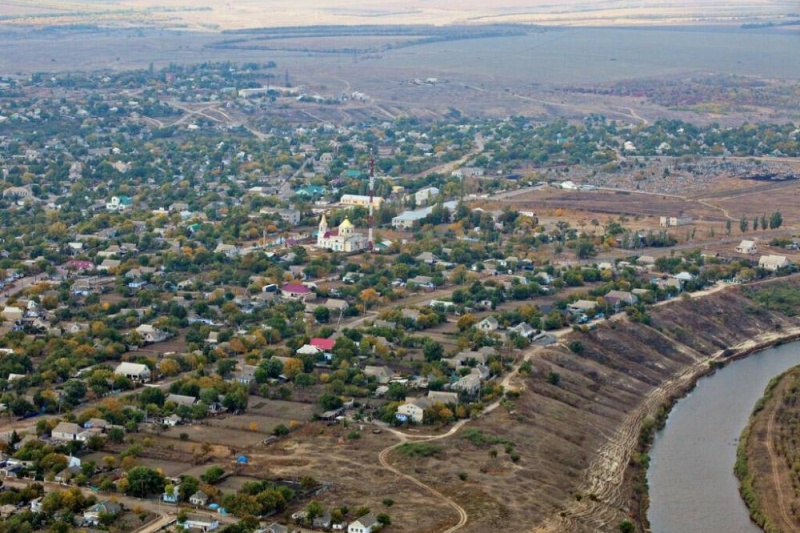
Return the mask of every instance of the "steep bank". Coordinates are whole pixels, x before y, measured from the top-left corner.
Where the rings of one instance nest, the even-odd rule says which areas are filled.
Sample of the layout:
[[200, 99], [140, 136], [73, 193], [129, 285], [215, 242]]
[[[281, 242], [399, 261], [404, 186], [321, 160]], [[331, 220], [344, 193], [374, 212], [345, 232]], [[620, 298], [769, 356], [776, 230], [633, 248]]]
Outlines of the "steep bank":
[[419, 478], [462, 505], [470, 517], [463, 531], [537, 531], [568, 532], [619, 531], [619, 522], [628, 519], [642, 531], [647, 501], [643, 483], [648, 457], [638, 452], [641, 428], [657, 425], [656, 417], [693, 386], [696, 380], [722, 362], [800, 334], [800, 321], [757, 301], [754, 295], [764, 287], [800, 288], [800, 279], [786, 278], [750, 288], [733, 287], [701, 298], [682, 300], [652, 309], [644, 323], [627, 320], [608, 321], [594, 331], [573, 332], [555, 346], [537, 349], [531, 356], [531, 373], [515, 382], [521, 393], [490, 415], [470, 423], [469, 429], [481, 432], [482, 438], [468, 438], [462, 433], [442, 442], [448, 452], [438, 457], [423, 458], [408, 465]]
[[749, 422], [742, 434], [737, 452], [735, 473], [740, 483], [740, 491], [754, 521], [767, 533], [779, 533], [800, 530], [800, 517], [797, 513], [800, 508], [800, 495], [796, 473], [800, 450], [796, 438], [796, 430], [800, 415], [800, 407], [797, 403], [797, 392], [800, 387], [800, 367], [796, 367], [772, 380], [754, 409]]

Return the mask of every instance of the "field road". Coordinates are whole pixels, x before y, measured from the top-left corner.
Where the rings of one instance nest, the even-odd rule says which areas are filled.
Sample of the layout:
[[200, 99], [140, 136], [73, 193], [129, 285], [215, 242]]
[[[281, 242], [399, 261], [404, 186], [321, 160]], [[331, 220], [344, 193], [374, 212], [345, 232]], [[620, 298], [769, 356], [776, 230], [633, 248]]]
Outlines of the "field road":
[[[411, 482], [429, 492], [454, 509], [459, 514], [459, 521], [454, 525], [441, 532], [443, 533], [453, 533], [465, 526], [468, 521], [468, 515], [464, 508], [451, 499], [435, 489], [412, 476], [402, 472], [390, 464], [387, 457], [392, 451], [410, 441], [417, 442], [428, 442], [448, 438], [454, 435], [469, 423], [471, 419], [462, 419], [456, 423], [445, 433], [437, 435], [412, 435], [383, 424], [380, 426], [399, 438], [399, 442], [384, 449], [378, 455], [378, 460], [383, 468]], [[540, 350], [542, 346], [537, 345], [531, 347], [524, 352], [522, 357], [517, 360], [512, 369], [504, 378], [500, 384], [506, 389], [510, 386], [511, 380], [517, 376], [522, 363], [528, 360]], [[481, 417], [493, 411], [501, 405], [501, 400], [497, 400], [485, 408], [477, 417]], [[572, 328], [565, 328], [550, 333], [554, 336], [559, 337], [569, 334]]]
[[[404, 473], [399, 470], [390, 464], [387, 458], [391, 451], [406, 443], [410, 436], [401, 432], [397, 431], [392, 428], [387, 428], [393, 433], [400, 437], [400, 442], [386, 448], [379, 453], [378, 458], [380, 463], [383, 468], [409, 481], [432, 494], [455, 510], [459, 516], [459, 521], [454, 525], [443, 531], [442, 533], [454, 533], [468, 523], [468, 515], [464, 509], [454, 501], [435, 489], [410, 475]], [[416, 441], [422, 441], [427, 442], [446, 438], [454, 434], [470, 420], [465, 419], [458, 422], [446, 433], [434, 436], [424, 436], [414, 437]]]
[[784, 496], [784, 491], [780, 490], [781, 484], [780, 466], [782, 462], [781, 456], [779, 457], [774, 448], [775, 441], [774, 424], [776, 416], [782, 404], [776, 397], [768, 422], [765, 441], [770, 460], [772, 473], [772, 482], [777, 494], [777, 498], [783, 521], [788, 530], [793, 530], [795, 523], [792, 519], [787, 507]]

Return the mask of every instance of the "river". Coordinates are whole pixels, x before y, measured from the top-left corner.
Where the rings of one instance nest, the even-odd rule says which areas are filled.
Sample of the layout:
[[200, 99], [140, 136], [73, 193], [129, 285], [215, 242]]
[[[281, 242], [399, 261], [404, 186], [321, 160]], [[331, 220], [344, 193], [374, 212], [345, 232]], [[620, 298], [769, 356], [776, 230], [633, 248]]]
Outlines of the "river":
[[774, 377], [800, 363], [800, 341], [760, 352], [730, 364], [713, 375], [700, 380], [693, 392], [677, 403], [670, 414], [664, 429], [656, 434], [648, 474], [650, 505], [648, 515], [653, 533], [690, 533], [713, 532], [736, 533], [761, 533], [761, 529], [751, 522], [748, 511], [738, 493], [738, 481], [732, 473], [739, 437], [757, 400], [761, 397], [768, 382]]

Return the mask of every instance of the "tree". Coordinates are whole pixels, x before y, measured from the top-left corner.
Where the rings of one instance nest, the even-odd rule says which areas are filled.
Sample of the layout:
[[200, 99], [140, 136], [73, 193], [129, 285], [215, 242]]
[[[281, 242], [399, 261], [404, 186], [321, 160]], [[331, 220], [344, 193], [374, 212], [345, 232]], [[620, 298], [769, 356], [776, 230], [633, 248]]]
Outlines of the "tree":
[[365, 311], [369, 309], [373, 304], [379, 300], [380, 296], [376, 290], [370, 287], [361, 291], [359, 294], [359, 298], [364, 305]]
[[776, 211], [770, 216], [769, 225], [769, 229], [776, 229], [780, 228], [783, 222], [782, 216], [780, 212]]
[[319, 402], [322, 407], [327, 411], [338, 409], [342, 407], [343, 403], [342, 399], [339, 396], [328, 393], [325, 393], [320, 397]]
[[321, 516], [323, 514], [324, 510], [323, 506], [319, 502], [313, 501], [307, 505], [306, 511], [309, 522], [313, 522], [314, 518]]
[[290, 379], [294, 379], [297, 375], [303, 371], [303, 366], [302, 361], [296, 358], [289, 358], [283, 365], [283, 374]]
[[180, 366], [178, 362], [173, 359], [165, 359], [159, 363], [158, 368], [159, 372], [163, 375], [169, 377], [177, 375], [180, 371]]
[[752, 223], [752, 225], [753, 231], [757, 231], [759, 226], [759, 220], [758, 216], [754, 216]]
[[128, 471], [126, 476], [128, 483], [126, 493], [135, 496], [143, 498], [150, 494], [158, 494], [162, 493], [165, 485], [164, 477], [158, 472], [151, 468], [143, 466], [137, 466]]
[[87, 391], [87, 388], [85, 384], [82, 380], [72, 379], [65, 383], [64, 388], [64, 400], [71, 405], [77, 405], [84, 397]]
[[157, 387], [145, 387], [139, 395], [139, 402], [140, 406], [155, 405], [159, 407], [163, 407], [166, 397], [163, 391]]
[[465, 331], [467, 330], [478, 322], [477, 318], [474, 314], [470, 313], [466, 313], [458, 319], [457, 324], [459, 331]]
[[426, 337], [423, 342], [423, 353], [426, 359], [426, 361], [431, 362], [439, 361], [444, 355], [444, 350], [441, 344]]
[[123, 429], [114, 427], [108, 433], [108, 438], [110, 441], [118, 444], [123, 442], [125, 437], [125, 433]]
[[732, 229], [732, 222], [729, 218], [727, 221], [726, 219], [725, 232], [727, 236], [730, 236], [731, 235]]
[[213, 484], [219, 481], [219, 480], [225, 473], [224, 469], [218, 466], [212, 466], [203, 473], [200, 477], [202, 481], [209, 484]]
[[245, 385], [237, 383], [233, 385], [223, 398], [222, 404], [226, 409], [233, 410], [243, 410], [247, 408], [249, 397], [249, 393]]
[[740, 220], [739, 226], [740, 230], [742, 233], [746, 233], [748, 230], [749, 224], [748, 219], [744, 216], [742, 216]]
[[575, 252], [578, 259], [585, 259], [596, 255], [595, 247], [593, 243], [587, 239], [582, 239], [577, 242], [575, 248]]
[[319, 323], [328, 323], [330, 320], [330, 311], [327, 307], [321, 306], [317, 306], [314, 310], [313, 314], [315, 319]]
[[379, 513], [376, 517], [377, 521], [384, 526], [392, 525], [391, 524], [391, 520], [390, 516], [386, 513]]
[[189, 475], [181, 476], [181, 483], [179, 486], [179, 496], [181, 501], [188, 501], [191, 495], [197, 492], [199, 488], [199, 481], [194, 477]]

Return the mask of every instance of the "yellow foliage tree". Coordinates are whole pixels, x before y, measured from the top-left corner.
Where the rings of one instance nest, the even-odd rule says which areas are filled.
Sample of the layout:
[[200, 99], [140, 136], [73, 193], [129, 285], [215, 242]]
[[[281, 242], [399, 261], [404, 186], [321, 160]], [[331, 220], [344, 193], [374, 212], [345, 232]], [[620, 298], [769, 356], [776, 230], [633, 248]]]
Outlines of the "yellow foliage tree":
[[303, 371], [303, 364], [299, 359], [295, 358], [290, 358], [284, 363], [283, 372], [289, 379], [294, 379], [297, 375]]

